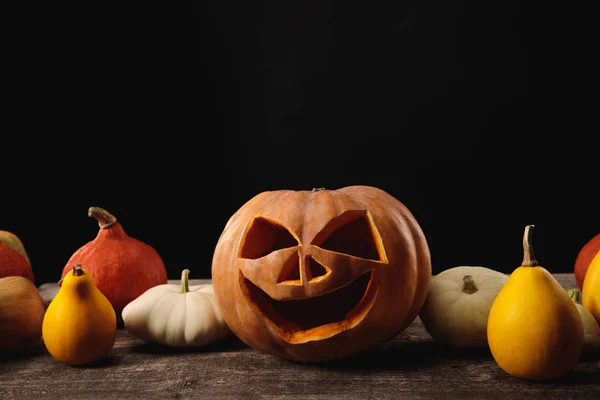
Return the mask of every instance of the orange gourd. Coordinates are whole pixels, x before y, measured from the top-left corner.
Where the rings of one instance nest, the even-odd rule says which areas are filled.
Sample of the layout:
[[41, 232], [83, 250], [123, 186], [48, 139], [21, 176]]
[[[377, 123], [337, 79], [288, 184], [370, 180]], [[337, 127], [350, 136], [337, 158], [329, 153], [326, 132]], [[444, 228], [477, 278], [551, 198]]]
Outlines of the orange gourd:
[[15, 234], [7, 231], [0, 231], [0, 278], [10, 276], [19, 276], [27, 278], [32, 282], [34, 282], [34, 274], [29, 259], [21, 241]]
[[580, 250], [576, 258], [574, 268], [574, 274], [578, 285], [581, 290], [583, 287], [585, 278], [591, 262], [598, 253], [600, 253], [600, 234], [597, 234], [584, 245]]
[[73, 265], [78, 264], [84, 265], [86, 270], [94, 277], [94, 282], [97, 287], [111, 303], [121, 323], [121, 312], [126, 305], [150, 288], [157, 285], [167, 283], [167, 272], [162, 259], [154, 248], [138, 239], [129, 236], [114, 216], [104, 209], [97, 207], [89, 207], [88, 215], [96, 219], [100, 229], [95, 239], [87, 243], [74, 252], [62, 271], [62, 278], [72, 271]]
[[398, 200], [381, 189], [367, 186], [351, 186], [335, 190], [315, 189], [311, 191], [297, 191], [285, 190], [260, 193], [245, 204], [229, 219], [217, 243], [212, 264], [213, 289], [223, 317], [236, 336], [252, 347], [284, 358], [306, 362], [313, 362], [337, 359], [367, 350], [392, 338], [409, 325], [417, 316], [426, 298], [431, 278], [431, 263], [428, 245], [420, 226], [409, 210]]

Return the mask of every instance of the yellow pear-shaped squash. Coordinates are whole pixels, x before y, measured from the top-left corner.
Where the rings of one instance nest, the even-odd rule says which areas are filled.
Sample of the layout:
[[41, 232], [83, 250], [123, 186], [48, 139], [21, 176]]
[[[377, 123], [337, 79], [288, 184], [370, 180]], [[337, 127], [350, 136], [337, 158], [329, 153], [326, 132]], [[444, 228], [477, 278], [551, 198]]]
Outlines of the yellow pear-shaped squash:
[[111, 304], [95, 285], [93, 277], [77, 263], [71, 272], [64, 277], [60, 289], [47, 308], [42, 325], [42, 335], [44, 343], [49, 353], [58, 361], [71, 365], [83, 365], [97, 361], [109, 353], [113, 346], [116, 339], [116, 314]]
[[566, 292], [548, 271], [536, 262], [531, 244], [531, 236], [533, 225], [527, 225], [523, 240], [524, 254], [522, 265], [515, 269], [493, 303], [489, 314], [487, 329], [489, 346], [494, 359], [501, 368], [510, 375], [521, 379], [532, 380], [549, 380], [561, 377], [574, 368], [582, 353], [584, 342], [584, 330], [582, 321], [576, 306]]
[[590, 264], [586, 273], [582, 290], [582, 305], [590, 311], [598, 323], [600, 325], [600, 252], [598, 252]]

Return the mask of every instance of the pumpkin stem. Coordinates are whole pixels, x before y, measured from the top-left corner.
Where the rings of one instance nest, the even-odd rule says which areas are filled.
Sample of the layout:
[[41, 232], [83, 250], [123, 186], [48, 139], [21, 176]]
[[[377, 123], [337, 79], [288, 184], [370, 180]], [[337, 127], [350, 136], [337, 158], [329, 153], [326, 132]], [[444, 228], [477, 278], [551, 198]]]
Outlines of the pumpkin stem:
[[318, 188], [314, 188], [310, 191], [315, 192], [326, 190], [326, 188], [322, 187]]
[[579, 304], [579, 295], [580, 293], [578, 289], [569, 289], [568, 292], [569, 297], [577, 304]]
[[95, 218], [98, 222], [100, 228], [102, 229], [107, 228], [111, 226], [117, 222], [117, 219], [111, 214], [107, 211], [101, 208], [97, 207], [90, 207], [88, 210], [88, 216]]
[[471, 275], [465, 275], [463, 278], [463, 285], [462, 292], [469, 294], [473, 294], [479, 290], [475, 284]]
[[532, 244], [532, 234], [534, 225], [526, 225], [523, 240], [524, 257], [521, 265], [525, 266], [534, 267], [539, 265], [534, 255]]
[[189, 292], [189, 280], [188, 282], [189, 269], [184, 269], [181, 274], [181, 293], [185, 293]]
[[77, 276], [81, 276], [84, 275], [84, 272], [82, 268], [81, 264], [75, 264], [73, 267], [73, 275]]

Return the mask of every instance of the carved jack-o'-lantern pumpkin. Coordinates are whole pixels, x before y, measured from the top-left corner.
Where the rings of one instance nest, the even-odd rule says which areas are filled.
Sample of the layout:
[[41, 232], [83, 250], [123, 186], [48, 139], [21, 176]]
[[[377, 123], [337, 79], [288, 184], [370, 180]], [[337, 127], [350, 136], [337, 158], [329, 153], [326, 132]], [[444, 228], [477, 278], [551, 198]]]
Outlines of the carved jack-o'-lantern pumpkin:
[[216, 245], [212, 266], [213, 289], [223, 317], [236, 336], [251, 347], [288, 359], [311, 362], [337, 359], [367, 350], [392, 338], [409, 325], [417, 316], [425, 300], [431, 277], [431, 265], [429, 248], [421, 228], [409, 210], [399, 201], [381, 189], [367, 186], [352, 186], [334, 190], [291, 191], [285, 190], [260, 193], [245, 204], [230, 218]]

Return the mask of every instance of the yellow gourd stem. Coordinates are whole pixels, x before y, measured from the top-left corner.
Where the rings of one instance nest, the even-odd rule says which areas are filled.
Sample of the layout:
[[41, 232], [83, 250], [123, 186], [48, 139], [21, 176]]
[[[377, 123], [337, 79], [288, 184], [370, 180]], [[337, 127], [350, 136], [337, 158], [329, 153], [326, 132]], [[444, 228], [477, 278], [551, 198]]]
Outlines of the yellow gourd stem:
[[534, 225], [526, 225], [523, 240], [524, 257], [523, 259], [522, 266], [534, 267], [539, 265], [534, 255], [532, 243], [532, 234]]
[[569, 289], [568, 292], [569, 297], [576, 303], [579, 304], [579, 295], [580, 293], [578, 289]]
[[469, 294], [472, 294], [478, 291], [478, 289], [471, 275], [465, 275], [463, 278], [463, 285], [462, 292]]
[[188, 276], [190, 271], [188, 269], [184, 269], [181, 274], [181, 293], [185, 293], [189, 292], [189, 285]]
[[73, 275], [76, 276], [80, 276], [84, 274], [81, 264], [75, 264], [73, 267]]

